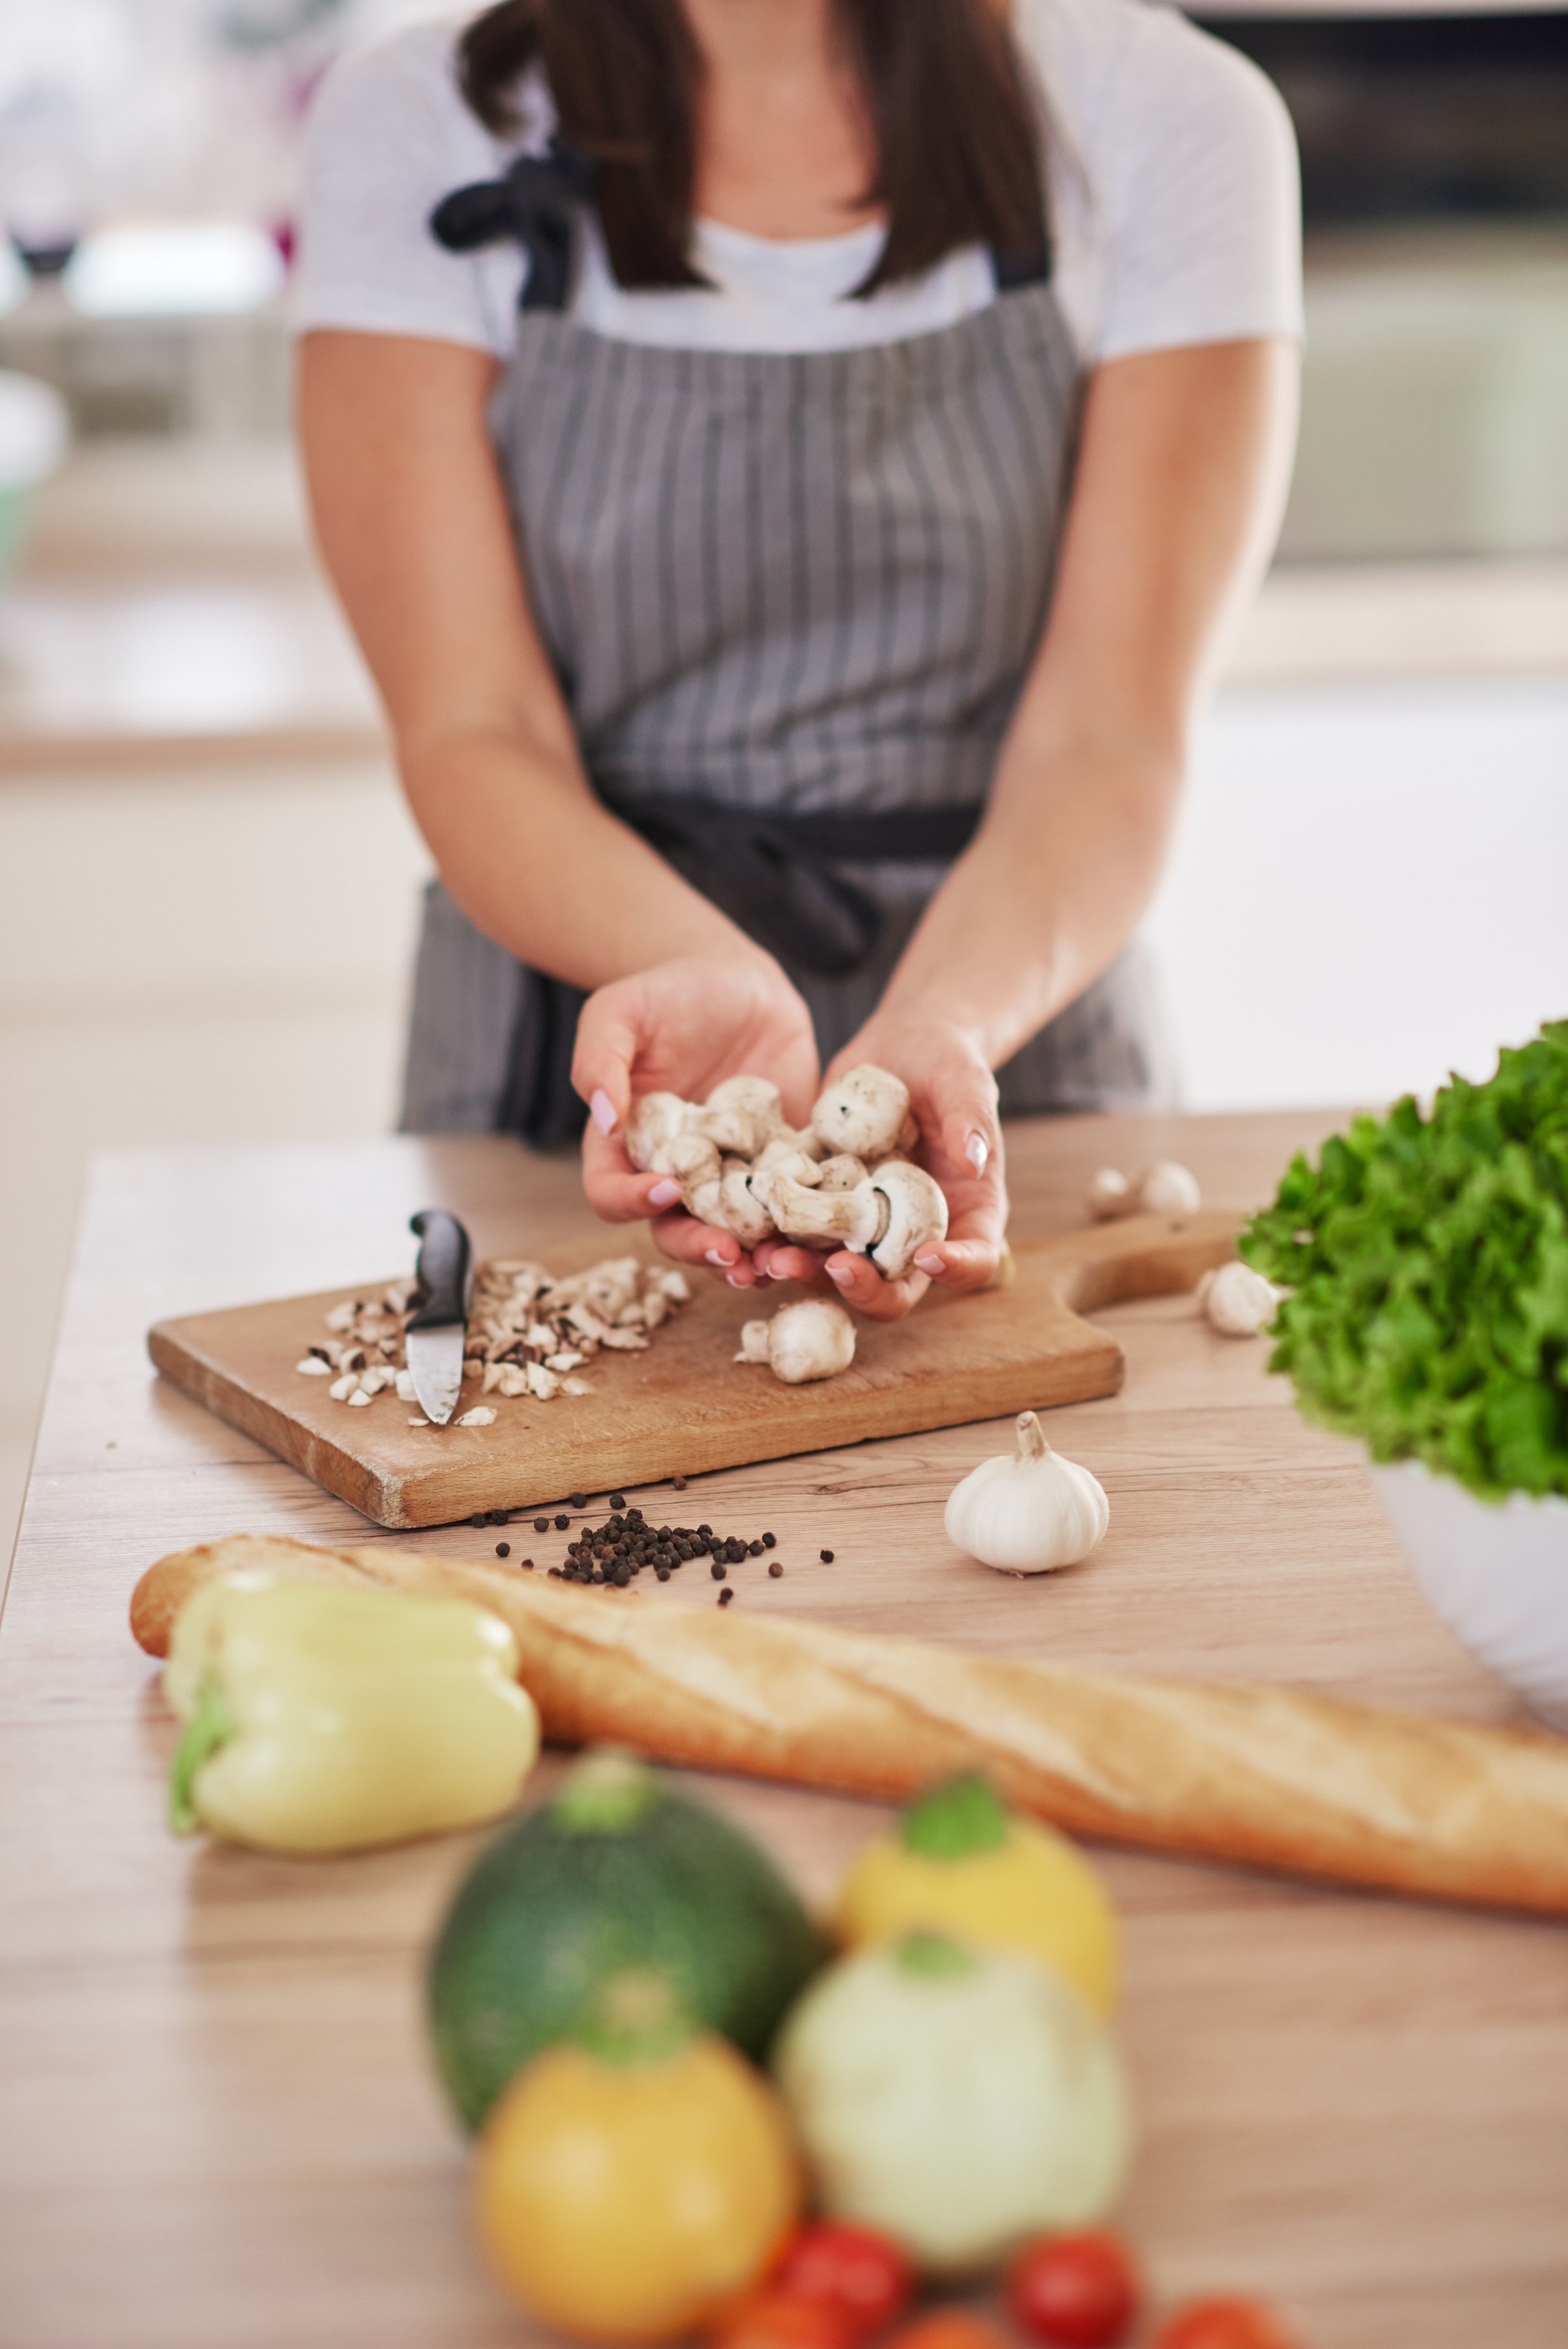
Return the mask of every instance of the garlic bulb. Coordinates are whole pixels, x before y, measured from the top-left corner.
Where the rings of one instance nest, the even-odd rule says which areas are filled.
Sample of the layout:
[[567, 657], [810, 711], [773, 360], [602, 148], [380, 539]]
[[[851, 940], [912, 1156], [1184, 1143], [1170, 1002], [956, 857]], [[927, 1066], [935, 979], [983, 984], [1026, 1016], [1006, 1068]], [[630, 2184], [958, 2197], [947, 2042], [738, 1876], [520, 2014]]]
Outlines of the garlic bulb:
[[1234, 1260], [1204, 1276], [1197, 1292], [1199, 1304], [1213, 1326], [1226, 1335], [1241, 1337], [1255, 1336], [1272, 1318], [1282, 1294], [1266, 1279], [1240, 1260]]
[[1047, 1571], [1082, 1561], [1100, 1543], [1109, 1525], [1109, 1502], [1101, 1485], [1088, 1470], [1062, 1457], [1048, 1446], [1034, 1413], [1026, 1412], [1018, 1417], [1016, 1454], [985, 1461], [952, 1490], [943, 1520], [950, 1539], [981, 1562], [1016, 1575]]
[[1202, 1201], [1197, 1179], [1187, 1167], [1176, 1162], [1158, 1162], [1144, 1176], [1138, 1189], [1138, 1206], [1147, 1212], [1188, 1214], [1197, 1212]]

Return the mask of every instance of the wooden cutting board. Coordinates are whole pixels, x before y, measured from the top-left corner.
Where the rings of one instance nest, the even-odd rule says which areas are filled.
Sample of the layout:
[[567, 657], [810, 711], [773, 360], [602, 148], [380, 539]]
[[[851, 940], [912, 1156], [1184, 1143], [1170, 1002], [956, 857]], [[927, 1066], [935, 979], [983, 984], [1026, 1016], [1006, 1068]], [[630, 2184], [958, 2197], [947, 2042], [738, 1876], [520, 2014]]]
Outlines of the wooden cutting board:
[[297, 1297], [157, 1323], [148, 1348], [158, 1371], [183, 1392], [387, 1529], [454, 1523], [481, 1510], [535, 1506], [587, 1494], [1085, 1400], [1118, 1391], [1126, 1369], [1120, 1346], [1081, 1316], [1121, 1299], [1181, 1290], [1231, 1256], [1238, 1218], [1225, 1212], [1139, 1217], [1020, 1247], [1007, 1285], [965, 1298], [934, 1289], [902, 1323], [859, 1323], [856, 1363], [834, 1381], [786, 1388], [765, 1368], [735, 1362], [741, 1325], [759, 1309], [757, 1297], [709, 1281], [642, 1354], [600, 1354], [588, 1367], [594, 1395], [550, 1402], [487, 1396], [498, 1417], [485, 1428], [410, 1426], [410, 1406], [386, 1391], [369, 1408], [350, 1409], [295, 1369], [334, 1305], [386, 1285]]

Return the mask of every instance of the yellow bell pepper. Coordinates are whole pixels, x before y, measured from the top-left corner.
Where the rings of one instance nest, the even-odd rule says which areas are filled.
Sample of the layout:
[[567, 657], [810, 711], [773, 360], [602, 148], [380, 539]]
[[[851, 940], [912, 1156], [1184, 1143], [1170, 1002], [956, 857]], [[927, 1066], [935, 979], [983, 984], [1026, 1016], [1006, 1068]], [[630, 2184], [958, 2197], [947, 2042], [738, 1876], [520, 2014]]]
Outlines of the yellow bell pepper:
[[202, 1587], [181, 1611], [173, 1630], [162, 1686], [185, 1731], [171, 1767], [171, 1823], [179, 1833], [203, 1827], [217, 1836], [273, 1851], [319, 1854], [368, 1847], [488, 1821], [510, 1806], [538, 1753], [539, 1723], [533, 1700], [517, 1685], [518, 1649], [512, 1630], [489, 1611], [460, 1600], [383, 1590], [353, 1590], [243, 1571]]
[[1120, 1936], [1115, 1910], [1096, 1875], [1068, 1839], [1047, 1827], [1009, 1814], [983, 1778], [969, 1775], [935, 1789], [910, 1806], [897, 1833], [876, 1839], [859, 1855], [840, 1889], [833, 1921], [839, 1941], [850, 1947], [897, 1939], [914, 1930], [949, 1933], [989, 1948], [1023, 1951], [1053, 1965], [1103, 2015], [1114, 2012], [1120, 1982]]
[[490, 2263], [505, 2289], [541, 2323], [582, 2340], [618, 2345], [671, 2342], [721, 2317], [768, 2271], [798, 2218], [802, 2178], [789, 2126], [777, 2094], [728, 2042], [683, 2021], [661, 1976], [630, 1971], [610, 1980], [572, 2043], [548, 2047], [516, 2076], [489, 2114], [480, 2142], [474, 2179], [477, 2229]]

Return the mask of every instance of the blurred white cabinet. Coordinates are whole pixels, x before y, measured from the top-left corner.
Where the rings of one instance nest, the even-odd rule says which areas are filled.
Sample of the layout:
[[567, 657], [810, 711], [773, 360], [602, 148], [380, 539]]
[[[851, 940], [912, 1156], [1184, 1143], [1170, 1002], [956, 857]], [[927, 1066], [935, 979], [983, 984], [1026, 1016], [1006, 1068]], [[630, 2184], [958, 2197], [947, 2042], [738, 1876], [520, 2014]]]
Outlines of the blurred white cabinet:
[[[77, 771], [0, 775], [0, 1487], [25, 1449], [47, 1361], [84, 1160], [105, 1143], [348, 1138], [387, 1131], [396, 1115], [406, 990], [426, 857], [384, 758], [316, 762], [191, 763], [161, 770]], [[4, 1491], [0, 1488], [0, 1555], [9, 1547]]]

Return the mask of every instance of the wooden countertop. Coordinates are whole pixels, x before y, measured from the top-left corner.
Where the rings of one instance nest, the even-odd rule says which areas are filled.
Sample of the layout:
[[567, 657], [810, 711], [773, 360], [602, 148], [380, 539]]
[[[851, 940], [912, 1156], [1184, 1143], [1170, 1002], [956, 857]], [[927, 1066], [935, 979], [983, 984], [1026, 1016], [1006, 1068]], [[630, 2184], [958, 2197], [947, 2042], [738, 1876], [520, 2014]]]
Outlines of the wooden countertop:
[[[407, 1259], [407, 1214], [439, 1199], [466, 1215], [480, 1246], [560, 1247], [583, 1231], [572, 1165], [482, 1141], [116, 1156], [100, 1163], [88, 1201], [0, 1647], [0, 2349], [501, 2349], [529, 2335], [492, 2291], [465, 2239], [463, 2152], [426, 2064], [419, 2013], [421, 1957], [473, 1837], [326, 1865], [286, 1864], [167, 1836], [161, 1786], [172, 1736], [152, 1671], [129, 1640], [124, 1605], [141, 1567], [166, 1549], [234, 1529], [368, 1539], [360, 1520], [151, 1377], [140, 1338], [154, 1317], [389, 1272]], [[1109, 1851], [1103, 1862], [1127, 1923], [1125, 2030], [1142, 2142], [1123, 2218], [1164, 2297], [1227, 2288], [1263, 2293], [1288, 2311], [1308, 2349], [1559, 2349], [1568, 2332], [1568, 1945], [1563, 1930]], [[737, 1603], [1140, 1671], [1282, 1680], [1407, 1706], [1504, 1719], [1507, 1699], [1453, 1644], [1407, 1578], [1354, 1450], [1303, 1427], [1263, 1370], [1263, 1349], [1213, 1336], [1180, 1299], [1116, 1310], [1130, 1367], [1122, 1395], [1052, 1414], [1052, 1438], [1099, 1473], [1113, 1500], [1112, 1534], [1089, 1568], [1024, 1586], [961, 1564], [942, 1537], [940, 1501], [1002, 1431], [956, 1430], [702, 1479], [702, 1506], [778, 1528], [786, 1578], [745, 1582]], [[1229, 1119], [1054, 1122], [1013, 1136], [1020, 1231], [1068, 1226], [1092, 1167], [1174, 1154], [1195, 1166], [1210, 1204], [1253, 1205], [1329, 1118], [1306, 1113]], [[708, 1783], [820, 1895], [879, 1815], [861, 1806], [741, 1782]], [[488, 1557], [493, 1537], [466, 1528], [399, 1538]]]

